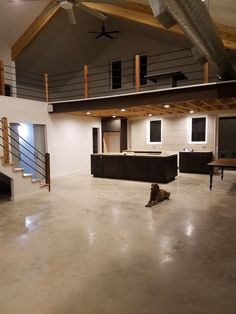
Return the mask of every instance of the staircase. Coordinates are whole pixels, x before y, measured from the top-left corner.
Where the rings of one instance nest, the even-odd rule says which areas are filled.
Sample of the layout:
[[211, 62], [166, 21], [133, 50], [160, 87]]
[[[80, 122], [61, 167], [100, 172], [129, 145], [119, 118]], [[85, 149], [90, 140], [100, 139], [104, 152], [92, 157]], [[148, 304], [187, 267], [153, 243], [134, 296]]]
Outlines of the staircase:
[[[23, 139], [21, 139], [28, 143], [26, 144], [31, 146], [31, 151], [27, 149], [27, 148], [9, 134], [9, 131], [14, 132], [8, 125], [6, 118], [2, 118], [0, 128], [0, 172], [6, 176], [11, 179], [11, 200], [16, 200], [34, 193], [37, 193], [45, 191], [50, 191], [50, 157], [48, 153], [45, 154], [45, 156], [35, 148], [29, 143]], [[24, 168], [20, 168], [11, 161], [17, 157], [21, 164], [25, 163], [28, 167], [32, 169], [32, 173], [25, 173]], [[23, 161], [20, 156], [21, 156], [18, 152], [22, 147], [22, 145], [25, 153], [28, 150], [28, 154], [21, 152], [25, 157]], [[42, 154], [39, 165], [35, 159], [36, 156], [35, 151], [37, 155]], [[38, 173], [42, 179], [37, 179], [33, 177]]]

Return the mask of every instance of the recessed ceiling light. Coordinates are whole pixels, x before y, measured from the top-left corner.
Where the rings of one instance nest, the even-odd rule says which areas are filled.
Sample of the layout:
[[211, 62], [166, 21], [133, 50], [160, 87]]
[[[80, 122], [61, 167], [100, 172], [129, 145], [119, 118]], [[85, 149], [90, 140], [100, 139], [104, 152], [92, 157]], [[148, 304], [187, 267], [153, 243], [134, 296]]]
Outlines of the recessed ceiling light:
[[123, 108], [122, 107], [121, 111], [124, 112], [127, 110]]
[[114, 116], [113, 114], [112, 118], [116, 118], [115, 114]]
[[90, 115], [92, 113], [90, 112], [86, 112], [86, 115]]
[[147, 115], [150, 117], [153, 115], [150, 113]]
[[166, 108], [169, 108], [171, 106], [167, 104], [163, 106]]
[[189, 113], [192, 114], [194, 113], [194, 110], [190, 110]]

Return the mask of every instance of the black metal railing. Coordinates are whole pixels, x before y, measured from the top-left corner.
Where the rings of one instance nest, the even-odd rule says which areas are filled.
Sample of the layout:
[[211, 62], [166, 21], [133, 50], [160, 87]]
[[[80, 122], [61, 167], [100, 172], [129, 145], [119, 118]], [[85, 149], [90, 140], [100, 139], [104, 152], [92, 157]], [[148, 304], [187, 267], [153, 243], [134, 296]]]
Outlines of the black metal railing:
[[[4, 151], [12, 157], [9, 158], [16, 168], [21, 168], [25, 171], [26, 166], [31, 173], [33, 178], [41, 180], [48, 185], [50, 191], [50, 156], [48, 153], [44, 154], [26, 140], [17, 132], [13, 129], [5, 124], [5, 129], [3, 125], [3, 121], [1, 118], [2, 127], [0, 127], [1, 132], [0, 137], [3, 141], [0, 144]], [[7, 136], [7, 141], [5, 140]]]
[[[186, 79], [177, 81], [175, 87], [192, 85], [204, 83], [204, 66], [195, 61], [189, 48], [180, 49], [148, 55], [138, 54], [142, 60], [139, 66], [139, 73], [138, 73], [140, 85], [137, 90], [137, 67], [135, 55], [131, 58], [115, 60], [99, 65], [93, 64], [75, 69], [72, 71], [45, 74], [32, 72], [6, 65], [2, 65], [5, 84], [11, 86], [11, 92], [12, 96], [32, 99], [50, 102], [78, 99], [83, 99], [89, 97], [95, 97], [137, 92], [172, 87], [169, 83], [164, 80], [159, 80], [155, 82], [145, 77], [157, 73], [180, 71], [186, 76]], [[217, 72], [211, 67], [209, 67], [208, 82], [218, 82]], [[236, 53], [231, 51], [227, 53], [235, 69], [236, 67]], [[121, 61], [121, 69], [112, 68], [112, 64], [117, 61]]]

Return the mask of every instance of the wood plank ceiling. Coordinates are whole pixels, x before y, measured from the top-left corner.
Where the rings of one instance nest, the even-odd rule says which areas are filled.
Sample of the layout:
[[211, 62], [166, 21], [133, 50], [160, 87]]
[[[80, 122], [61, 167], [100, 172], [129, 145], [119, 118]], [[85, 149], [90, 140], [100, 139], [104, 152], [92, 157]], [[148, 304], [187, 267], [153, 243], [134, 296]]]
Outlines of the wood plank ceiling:
[[[112, 16], [128, 20], [144, 25], [152, 27], [158, 29], [164, 29], [162, 25], [155, 19], [151, 10], [150, 6], [142, 3], [137, 3], [129, 1], [123, 1], [118, 4], [111, 1], [111, 3], [85, 2], [82, 2], [84, 6], [91, 9], [105, 14], [109, 16]], [[40, 32], [61, 9], [57, 6], [51, 9], [45, 14], [41, 16], [40, 14], [35, 20], [17, 40], [12, 47], [12, 60], [15, 60], [24, 50], [36, 37]], [[216, 23], [219, 33], [226, 48], [229, 49], [236, 50], [236, 28], [231, 26], [222, 24]], [[176, 25], [165, 31], [172, 32], [179, 34], [183, 34], [182, 30]], [[48, 6], [50, 7], [56, 0], [50, 0]]]
[[84, 111], [70, 112], [72, 114], [80, 116], [109, 117], [130, 117], [159, 116], [173, 116], [173, 117], [192, 114], [215, 113], [223, 113], [236, 112], [236, 98], [232, 97], [230, 98], [226, 98], [208, 99], [192, 101], [172, 102], [167, 103], [163, 104], [136, 106], [131, 107], [127, 108], [118, 109], [92, 110], [88, 111]]

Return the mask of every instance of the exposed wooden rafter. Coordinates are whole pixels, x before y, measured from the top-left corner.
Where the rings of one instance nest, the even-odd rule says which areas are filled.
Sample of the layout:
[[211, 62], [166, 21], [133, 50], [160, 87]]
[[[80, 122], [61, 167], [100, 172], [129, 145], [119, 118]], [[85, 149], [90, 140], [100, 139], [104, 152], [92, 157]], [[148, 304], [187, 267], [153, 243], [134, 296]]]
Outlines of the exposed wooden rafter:
[[[121, 18], [159, 29], [165, 29], [157, 20], [153, 15], [151, 8], [148, 5], [126, 1], [125, 3], [117, 5], [113, 4], [92, 2], [86, 2], [86, 1], [82, 3], [86, 7], [97, 11], [105, 14]], [[14, 44], [11, 49], [12, 51], [12, 60], [15, 60], [23, 51], [35, 38], [39, 33], [60, 10], [61, 10], [59, 6], [55, 6], [49, 10], [44, 14], [36, 18], [34, 21], [26, 30]], [[226, 48], [236, 50], [236, 28], [216, 23], [216, 26], [221, 36], [223, 42]], [[171, 27], [168, 31], [183, 35], [183, 32], [178, 25], [174, 25], [176, 26]], [[55, 1], [51, 0], [48, 5], [48, 8]]]
[[[161, 29], [165, 29], [157, 20], [153, 15], [151, 10], [149, 6], [128, 1], [122, 5], [116, 5], [104, 3], [90, 2], [83, 2], [83, 4], [89, 8], [96, 10], [102, 13], [126, 19], [146, 25]], [[226, 48], [236, 50], [236, 28], [216, 23], [216, 26], [219, 32], [223, 42]], [[183, 34], [183, 31], [179, 28], [180, 27], [176, 25], [167, 30], [179, 34]]]
[[[11, 52], [12, 60], [15, 60], [24, 50], [36, 37], [41, 31], [49, 22], [61, 9], [59, 6], [56, 6], [47, 11], [42, 15], [37, 17], [34, 21], [18, 39], [11, 48]], [[55, 2], [53, 1], [55, 0], [51, 0], [48, 5], [47, 7], [49, 7], [51, 3]]]

